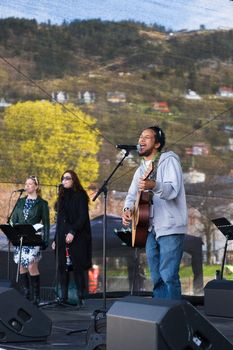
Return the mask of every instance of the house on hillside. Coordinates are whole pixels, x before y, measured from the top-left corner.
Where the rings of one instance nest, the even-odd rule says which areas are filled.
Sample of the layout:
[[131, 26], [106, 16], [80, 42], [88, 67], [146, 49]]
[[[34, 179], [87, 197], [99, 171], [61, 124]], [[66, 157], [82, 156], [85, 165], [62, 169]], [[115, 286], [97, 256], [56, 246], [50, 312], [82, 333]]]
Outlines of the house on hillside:
[[224, 131], [224, 132], [228, 133], [233, 134], [233, 126], [229, 125], [223, 125], [222, 128]]
[[194, 155], [201, 156], [205, 156], [209, 155], [209, 147], [206, 143], [202, 142], [198, 143], [195, 143], [192, 147], [192, 154]]
[[233, 97], [233, 90], [232, 88], [224, 87], [220, 87], [216, 95], [220, 97], [224, 97], [231, 98]]
[[188, 91], [184, 96], [186, 99], [195, 100], [199, 100], [203, 98], [194, 91], [190, 89]]
[[208, 156], [210, 152], [209, 147], [207, 144], [203, 143], [199, 142], [201, 143], [196, 143], [192, 146], [190, 147], [186, 147], [185, 149], [185, 153], [186, 155], [197, 156]]
[[66, 92], [62, 91], [58, 91], [56, 92], [52, 92], [52, 101], [55, 102], [64, 103], [68, 101], [69, 97], [69, 96]]
[[117, 74], [121, 77], [125, 76], [129, 76], [132, 74], [129, 72], [120, 72]]
[[215, 149], [224, 153], [228, 153], [229, 151], [233, 151], [233, 138], [228, 138], [228, 144], [223, 146], [214, 146]]
[[123, 92], [118, 91], [112, 92], [108, 91], [110, 92], [107, 92], [107, 101], [113, 103], [125, 103], [126, 101], [126, 94]]
[[78, 95], [78, 99], [80, 103], [89, 104], [94, 103], [96, 99], [96, 96], [94, 92], [86, 91], [84, 92], [79, 92]]
[[120, 92], [117, 91], [113, 92], [108, 92], [107, 95], [107, 101], [111, 103], [125, 103], [126, 101], [126, 94], [124, 92]]
[[8, 107], [12, 105], [11, 103], [6, 102], [5, 98], [1, 98], [0, 101], [0, 108], [4, 108]]
[[169, 110], [168, 103], [166, 102], [154, 102], [152, 105], [152, 109], [156, 111], [158, 111], [162, 113], [170, 113], [170, 108]]
[[205, 173], [197, 171], [197, 170], [191, 168], [188, 173], [184, 173], [184, 183], [191, 183], [189, 184], [201, 183], [205, 182], [206, 177]]

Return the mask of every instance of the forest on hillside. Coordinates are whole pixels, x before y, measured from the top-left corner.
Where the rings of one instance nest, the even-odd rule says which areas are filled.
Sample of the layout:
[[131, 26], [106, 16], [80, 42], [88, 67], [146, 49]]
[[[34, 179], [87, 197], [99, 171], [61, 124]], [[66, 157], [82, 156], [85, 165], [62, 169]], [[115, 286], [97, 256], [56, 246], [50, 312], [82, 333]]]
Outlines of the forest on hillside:
[[[25, 70], [29, 72], [32, 79], [42, 79], [61, 78], [67, 75], [77, 75], [83, 72], [108, 65], [110, 70], [125, 69], [133, 70], [146, 68], [161, 79], [168, 73], [183, 74], [183, 78], [190, 79], [201, 69], [212, 61], [218, 62], [217, 69], [221, 72], [221, 63], [232, 64], [233, 50], [233, 30], [223, 31], [201, 31], [186, 33], [167, 33], [164, 28], [159, 26], [149, 27], [143, 24], [127, 21], [118, 23], [98, 20], [81, 21], [77, 20], [68, 24], [59, 25], [39, 24], [34, 20], [9, 18], [0, 20], [0, 51], [2, 56], [9, 59], [17, 58], [17, 63], [19, 67], [23, 66]], [[184, 73], [189, 74], [186, 78]]]

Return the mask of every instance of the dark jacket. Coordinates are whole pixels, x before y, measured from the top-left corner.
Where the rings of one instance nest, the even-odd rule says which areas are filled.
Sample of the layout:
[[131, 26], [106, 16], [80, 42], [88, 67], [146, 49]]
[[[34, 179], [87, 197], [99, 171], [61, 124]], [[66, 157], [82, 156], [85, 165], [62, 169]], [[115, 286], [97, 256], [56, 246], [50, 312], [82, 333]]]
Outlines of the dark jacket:
[[75, 191], [72, 189], [65, 189], [64, 196], [58, 205], [57, 225], [54, 240], [56, 241], [58, 248], [58, 260], [59, 268], [63, 270], [65, 269], [66, 262], [65, 251], [66, 245], [65, 238], [68, 233], [72, 233], [74, 236], [72, 243], [68, 245], [72, 263], [75, 269], [88, 270], [92, 265], [92, 241], [88, 205], [88, 198], [85, 192], [81, 191]]
[[49, 242], [49, 233], [50, 227], [48, 202], [41, 198], [42, 197], [37, 197], [36, 201], [32, 207], [29, 212], [28, 218], [25, 220], [23, 212], [24, 207], [27, 196], [19, 200], [12, 214], [11, 218], [11, 222], [14, 224], [29, 224], [33, 225], [37, 223], [42, 223], [44, 227], [42, 228], [43, 234], [44, 248], [48, 246]]

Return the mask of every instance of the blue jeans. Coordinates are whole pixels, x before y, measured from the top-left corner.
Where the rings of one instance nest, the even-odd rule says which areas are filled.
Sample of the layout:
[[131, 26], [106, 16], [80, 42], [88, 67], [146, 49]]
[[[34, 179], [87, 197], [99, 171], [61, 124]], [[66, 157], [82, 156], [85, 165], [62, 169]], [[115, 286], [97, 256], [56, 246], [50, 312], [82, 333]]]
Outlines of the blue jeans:
[[155, 235], [152, 230], [148, 235], [146, 245], [146, 253], [152, 281], [153, 285], [153, 297], [159, 298], [170, 299], [181, 299], [181, 285], [179, 275], [179, 268], [183, 252], [184, 234], [175, 234], [159, 237], [157, 240]]

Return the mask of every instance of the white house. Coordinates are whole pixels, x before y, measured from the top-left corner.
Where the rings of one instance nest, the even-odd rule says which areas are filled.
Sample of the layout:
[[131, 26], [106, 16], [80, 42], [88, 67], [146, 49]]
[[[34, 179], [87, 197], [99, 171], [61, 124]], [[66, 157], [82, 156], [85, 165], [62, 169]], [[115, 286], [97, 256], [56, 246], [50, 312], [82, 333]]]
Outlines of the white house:
[[79, 92], [78, 94], [78, 98], [81, 103], [90, 104], [90, 103], [94, 103], [96, 98], [95, 93], [93, 92], [86, 91], [83, 93], [84, 92]]
[[184, 183], [201, 183], [205, 182], [205, 177], [206, 179], [205, 173], [200, 172], [196, 171], [198, 170], [192, 169], [187, 173], [185, 173], [183, 174], [184, 178]]
[[7, 101], [3, 98], [1, 98], [0, 101], [0, 108], [5, 108], [10, 106], [13, 104], [6, 102]]
[[203, 98], [194, 91], [190, 89], [189, 89], [187, 93], [188, 94], [186, 94], [183, 96], [187, 99], [195, 100], [199, 100]]
[[67, 93], [63, 91], [59, 91], [57, 92], [52, 92], [52, 100], [55, 101], [59, 102], [60, 103], [64, 103], [68, 101], [69, 97]]

